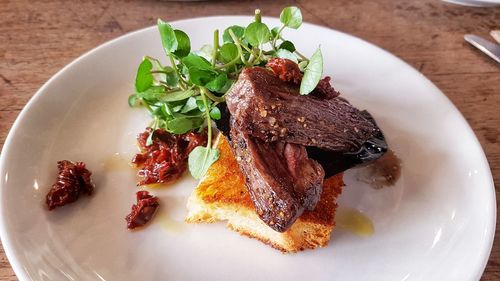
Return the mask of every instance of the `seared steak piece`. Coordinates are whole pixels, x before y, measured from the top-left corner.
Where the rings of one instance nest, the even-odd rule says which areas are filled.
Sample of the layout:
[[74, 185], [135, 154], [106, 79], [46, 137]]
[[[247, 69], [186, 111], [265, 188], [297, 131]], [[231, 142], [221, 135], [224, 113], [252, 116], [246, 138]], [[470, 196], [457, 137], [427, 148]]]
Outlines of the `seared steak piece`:
[[231, 114], [235, 119], [240, 129], [246, 134], [266, 142], [285, 141], [291, 143], [321, 148], [338, 152], [355, 152], [378, 131], [376, 125], [365, 117], [361, 112], [344, 99], [340, 98], [324, 99], [310, 95], [300, 95], [298, 85], [280, 80], [272, 71], [259, 67], [245, 68], [236, 82], [227, 94], [226, 99], [227, 105]]
[[365, 164], [369, 164], [383, 156], [387, 152], [388, 148], [385, 138], [382, 132], [378, 127], [373, 117], [365, 110], [360, 112], [370, 121], [377, 126], [376, 130], [372, 137], [365, 142], [361, 146], [357, 151], [351, 152], [341, 153], [333, 151], [328, 151], [314, 147], [307, 147], [307, 151], [310, 158], [319, 162], [322, 166], [325, 172], [325, 177], [330, 177], [353, 167]]
[[358, 110], [342, 97], [331, 87], [328, 76], [322, 79], [315, 90], [309, 95], [303, 96], [299, 94], [299, 83], [302, 75], [294, 62], [280, 59], [276, 59], [267, 64], [273, 71], [259, 67], [245, 68], [226, 96], [227, 109], [222, 107], [223, 118], [216, 123], [225, 135], [229, 135], [236, 158], [245, 177], [247, 188], [260, 218], [274, 230], [282, 232], [290, 227], [305, 209], [313, 209], [321, 195], [323, 178], [343, 171], [356, 165], [367, 163], [377, 159], [387, 151], [387, 145], [382, 133], [368, 112]]
[[241, 170], [245, 177], [245, 183], [260, 218], [273, 229], [280, 232], [287, 230], [306, 209], [313, 210], [321, 195], [324, 176], [324, 171], [320, 164], [313, 160], [309, 159], [304, 146], [282, 142], [268, 143], [245, 134], [235, 123], [233, 118], [231, 124], [231, 133], [232, 147]]

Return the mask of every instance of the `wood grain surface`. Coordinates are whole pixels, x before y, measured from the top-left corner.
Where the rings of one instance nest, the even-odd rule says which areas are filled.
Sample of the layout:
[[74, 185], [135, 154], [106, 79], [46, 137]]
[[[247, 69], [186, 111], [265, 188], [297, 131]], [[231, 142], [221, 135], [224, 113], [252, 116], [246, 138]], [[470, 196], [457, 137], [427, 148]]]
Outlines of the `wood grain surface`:
[[[267, 15], [277, 16], [283, 6], [294, 5], [301, 7], [305, 21], [322, 25], [358, 36], [379, 46], [398, 56], [420, 71], [441, 89], [458, 108], [472, 127], [485, 151], [493, 173], [495, 185], [500, 188], [500, 65], [468, 45], [463, 41], [463, 34], [471, 33], [486, 37], [491, 29], [500, 29], [500, 8], [477, 8], [457, 6], [436, 0], [351, 0], [243, 1], [176, 2], [158, 1], [28, 1], [0, 0], [0, 146], [2, 146], [13, 122], [32, 95], [55, 73], [78, 56], [102, 43], [134, 30], [153, 25], [158, 17], [171, 21], [185, 18], [214, 15], [250, 15], [257, 6]], [[500, 280], [500, 233], [497, 229], [495, 243], [482, 280]], [[0, 255], [0, 280], [17, 280], [2, 249]]]

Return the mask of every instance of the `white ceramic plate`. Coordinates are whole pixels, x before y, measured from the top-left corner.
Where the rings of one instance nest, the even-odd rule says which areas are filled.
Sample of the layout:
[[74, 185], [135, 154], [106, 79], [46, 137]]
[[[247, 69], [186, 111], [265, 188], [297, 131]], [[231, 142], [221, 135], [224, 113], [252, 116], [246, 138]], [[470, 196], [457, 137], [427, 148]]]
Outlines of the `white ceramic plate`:
[[443, 1], [451, 3], [465, 6], [480, 7], [490, 7], [499, 6], [500, 4], [500, 0], [443, 0]]
[[[320, 43], [326, 63], [325, 74], [333, 76], [333, 84], [356, 106], [368, 109], [376, 118], [392, 147], [403, 160], [403, 176], [396, 186], [377, 191], [355, 180], [355, 171], [346, 172], [346, 187], [341, 199], [341, 205], [357, 208], [371, 218], [376, 228], [374, 236], [363, 238], [341, 230], [335, 231], [329, 247], [287, 256], [259, 242], [227, 230], [222, 223], [210, 225], [188, 225], [184, 223], [186, 198], [197, 183], [188, 177], [167, 188], [151, 190], [161, 198], [162, 206], [153, 224], [141, 231], [131, 232], [126, 230], [124, 218], [134, 201], [136, 189], [134, 171], [125, 164], [136, 151], [135, 137], [148, 123], [149, 117], [140, 109], [129, 109], [126, 100], [132, 90], [136, 68], [143, 55], [164, 57], [156, 27], [147, 28], [116, 39], [95, 49], [76, 60], [50, 79], [34, 96], [17, 119], [4, 146], [1, 161], [1, 238], [10, 262], [20, 280], [333, 280], [478, 280], [488, 259], [494, 235], [496, 202], [491, 174], [484, 154], [470, 127], [449, 100], [425, 77], [396, 57], [360, 39], [315, 25], [305, 24], [299, 30], [285, 33], [303, 53], [311, 55]], [[94, 177], [97, 186], [95, 195], [53, 212], [46, 211], [44, 197], [56, 176], [56, 161], [61, 159], [86, 162]], [[247, 17], [214, 17], [179, 21], [172, 24], [190, 34], [194, 48], [212, 40], [212, 30], [235, 24], [245, 25], [253, 19]], [[265, 19], [272, 26], [278, 25], [277, 19]]]

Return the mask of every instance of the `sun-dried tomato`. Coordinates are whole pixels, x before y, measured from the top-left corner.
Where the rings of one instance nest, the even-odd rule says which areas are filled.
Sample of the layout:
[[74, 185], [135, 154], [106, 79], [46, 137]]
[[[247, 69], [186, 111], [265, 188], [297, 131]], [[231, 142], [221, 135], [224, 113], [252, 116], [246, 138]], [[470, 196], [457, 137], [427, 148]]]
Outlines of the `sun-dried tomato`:
[[172, 181], [180, 177], [187, 168], [187, 161], [189, 153], [196, 147], [205, 145], [207, 141], [207, 136], [205, 132], [201, 133], [190, 132], [183, 134], [171, 134], [162, 129], [155, 130], [153, 135], [151, 144], [147, 146], [147, 140], [153, 129], [147, 128], [145, 132], [139, 134], [138, 141], [141, 151], [141, 153], [135, 155], [132, 161], [136, 166], [140, 168], [138, 174], [142, 179], [137, 185], [143, 185], [155, 183], [163, 183]]
[[128, 229], [133, 229], [137, 227], [143, 226], [150, 221], [156, 212], [156, 211], [159, 206], [159, 201], [158, 197], [152, 196], [146, 191], [138, 191], [136, 194], [137, 203], [132, 205], [130, 214], [126, 216], [125, 220], [126, 220]]
[[94, 186], [91, 179], [91, 172], [86, 169], [86, 165], [82, 162], [78, 162], [74, 163], [67, 160], [57, 161], [58, 175], [56, 183], [54, 183], [46, 196], [46, 202], [49, 210], [53, 210], [54, 208], [63, 206], [76, 201], [82, 193], [91, 195], [94, 189]]
[[292, 82], [296, 84], [300, 84], [303, 76], [298, 66], [298, 64], [291, 60], [282, 58], [272, 58], [267, 62], [266, 66], [272, 69], [275, 74], [282, 80], [286, 82]]

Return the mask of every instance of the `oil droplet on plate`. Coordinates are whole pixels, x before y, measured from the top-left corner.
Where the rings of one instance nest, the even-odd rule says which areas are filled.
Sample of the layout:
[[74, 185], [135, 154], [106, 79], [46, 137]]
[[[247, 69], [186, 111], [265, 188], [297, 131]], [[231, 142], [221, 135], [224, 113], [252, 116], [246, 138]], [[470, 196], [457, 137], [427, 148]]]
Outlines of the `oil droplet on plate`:
[[185, 223], [180, 221], [175, 220], [164, 214], [162, 214], [158, 216], [158, 218], [159, 222], [162, 227], [169, 232], [174, 233], [180, 233], [184, 230], [185, 226]]
[[126, 156], [119, 153], [116, 153], [106, 159], [102, 164], [105, 170], [109, 172], [113, 171], [117, 171], [132, 170], [134, 166], [131, 163], [131, 157]]
[[143, 187], [155, 189], [155, 188], [159, 188], [167, 186], [167, 184], [163, 183], [153, 183], [149, 184], [143, 185]]
[[336, 227], [349, 231], [357, 235], [365, 237], [370, 236], [373, 234], [375, 230], [372, 221], [366, 216], [358, 210], [352, 208], [339, 206], [336, 212], [335, 219]]

